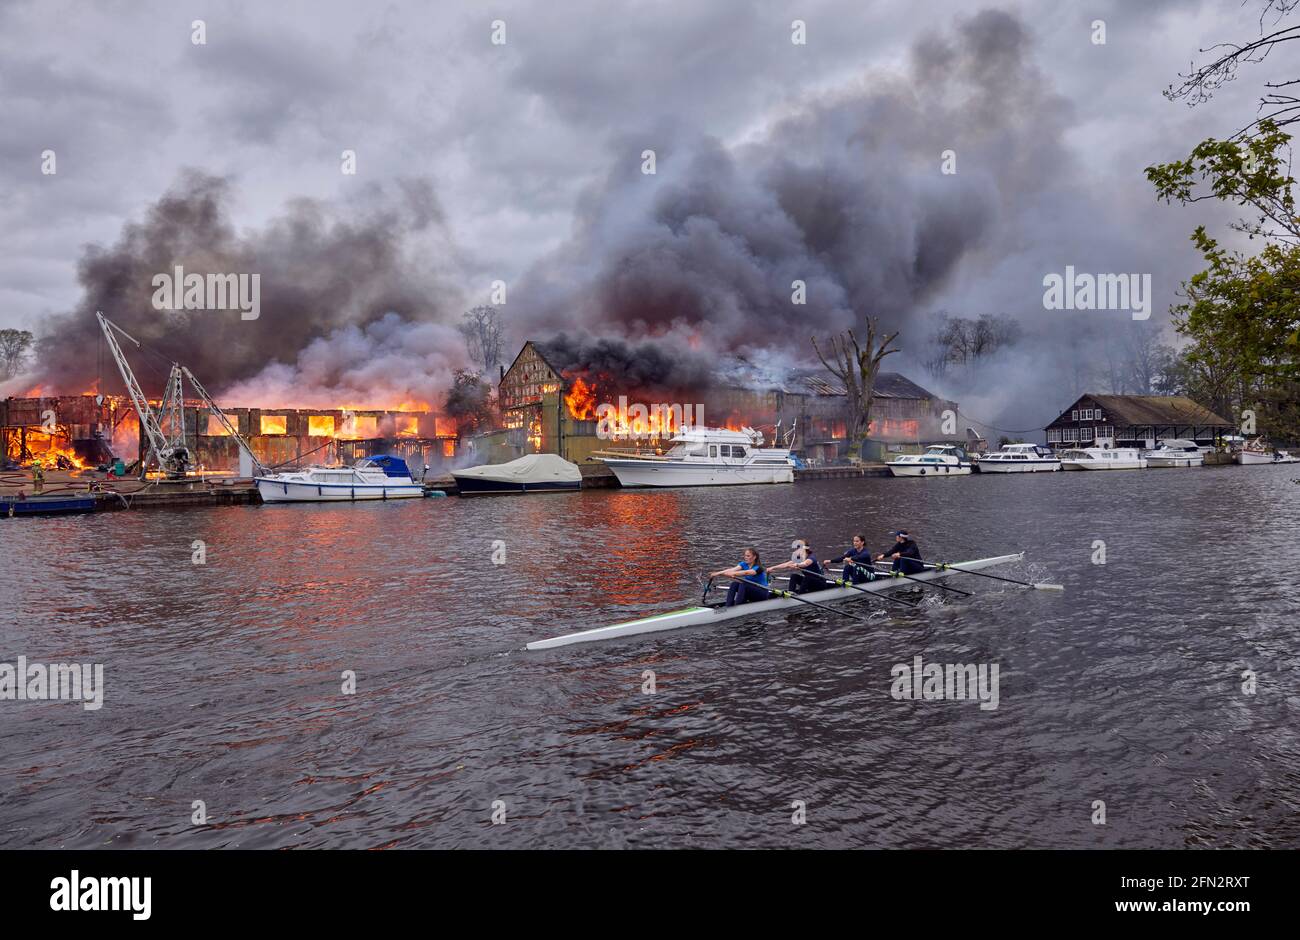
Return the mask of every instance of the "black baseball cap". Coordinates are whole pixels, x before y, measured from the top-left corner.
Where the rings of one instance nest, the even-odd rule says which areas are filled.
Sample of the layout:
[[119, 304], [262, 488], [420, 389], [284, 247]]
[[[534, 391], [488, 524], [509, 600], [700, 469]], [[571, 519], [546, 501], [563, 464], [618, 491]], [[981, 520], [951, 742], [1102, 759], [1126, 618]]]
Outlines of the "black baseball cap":
[[908, 537], [908, 532], [904, 530], [898, 530], [890, 533], [891, 536], [897, 537], [899, 536]]

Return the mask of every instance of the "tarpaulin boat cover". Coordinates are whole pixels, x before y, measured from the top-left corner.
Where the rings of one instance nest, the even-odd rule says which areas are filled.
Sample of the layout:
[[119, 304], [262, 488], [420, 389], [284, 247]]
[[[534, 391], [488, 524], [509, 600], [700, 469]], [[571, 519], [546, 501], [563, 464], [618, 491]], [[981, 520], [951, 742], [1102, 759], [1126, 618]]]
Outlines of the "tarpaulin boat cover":
[[382, 469], [387, 477], [399, 477], [410, 478], [409, 468], [403, 459], [389, 455], [377, 455], [359, 461], [357, 467], [373, 466]]
[[577, 465], [552, 454], [533, 454], [502, 464], [481, 466], [455, 471], [453, 476], [475, 478], [517, 484], [550, 483], [564, 482], [573, 483], [581, 482], [581, 474]]

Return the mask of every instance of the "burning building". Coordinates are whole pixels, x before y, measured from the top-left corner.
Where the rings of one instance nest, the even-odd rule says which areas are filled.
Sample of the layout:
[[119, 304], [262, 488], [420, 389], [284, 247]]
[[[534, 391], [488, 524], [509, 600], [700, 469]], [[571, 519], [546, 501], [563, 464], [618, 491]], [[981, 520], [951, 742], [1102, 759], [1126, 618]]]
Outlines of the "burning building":
[[[585, 362], [570, 365], [550, 343], [526, 342], [509, 368], [502, 370], [498, 392], [502, 429], [477, 439], [478, 457], [493, 463], [536, 452], [554, 453], [578, 463], [595, 451], [620, 446], [656, 446], [676, 432], [683, 415], [690, 415], [694, 423], [731, 428], [754, 427], [790, 443], [791, 448], [809, 460], [830, 462], [849, 456], [847, 436], [847, 396], [844, 387], [822, 369], [759, 367], [738, 357], [716, 365], [712, 376], [683, 389], [679, 378], [649, 386], [640, 385], [641, 376], [617, 374], [614, 367], [594, 368]], [[958, 408], [897, 373], [880, 373], [877, 379], [866, 457], [880, 457], [886, 449], [939, 438], [942, 412]], [[654, 407], [665, 400], [674, 402], [669, 410]], [[627, 408], [628, 401], [645, 407], [639, 412]]]
[[[455, 424], [426, 410], [356, 409], [229, 408], [222, 410], [263, 466], [308, 462], [325, 464], [346, 463], [381, 452], [402, 456], [417, 473], [423, 467], [438, 469], [455, 459], [458, 439]], [[140, 435], [138, 418], [127, 396], [90, 395], [12, 398], [0, 402], [0, 429], [6, 462], [22, 466], [40, 460], [44, 466], [75, 469], [102, 466], [117, 458], [128, 464], [143, 458], [147, 443]], [[239, 447], [213, 412], [200, 401], [186, 401], [183, 411], [186, 438], [196, 467], [209, 472], [237, 471], [239, 464]]]

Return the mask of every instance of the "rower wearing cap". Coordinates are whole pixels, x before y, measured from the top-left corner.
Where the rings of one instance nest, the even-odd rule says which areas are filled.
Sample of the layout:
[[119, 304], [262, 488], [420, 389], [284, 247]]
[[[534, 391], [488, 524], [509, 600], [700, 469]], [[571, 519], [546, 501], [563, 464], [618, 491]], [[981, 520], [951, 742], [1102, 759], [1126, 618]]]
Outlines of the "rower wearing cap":
[[728, 589], [725, 605], [729, 607], [749, 602], [769, 600], [770, 596], [768, 589], [769, 584], [767, 571], [761, 566], [758, 552], [753, 547], [746, 547], [742, 554], [742, 562], [731, 568], [718, 570], [710, 574], [710, 578], [722, 576], [745, 580], [733, 580]]
[[797, 539], [792, 544], [793, 553], [791, 561], [774, 565], [768, 570], [773, 573], [785, 570], [791, 570], [795, 572], [790, 578], [790, 588], [794, 593], [799, 594], [828, 589], [831, 585], [826, 579], [824, 569], [804, 539]]
[[924, 571], [921, 554], [918, 546], [905, 530], [899, 530], [891, 533], [895, 538], [895, 544], [889, 551], [876, 555], [876, 561], [892, 561], [892, 570], [907, 575], [915, 575]]
[[865, 536], [861, 534], [855, 534], [852, 539], [852, 546], [839, 556], [828, 560], [832, 563], [844, 563], [844, 571], [846, 578], [850, 583], [857, 584], [875, 579], [875, 573], [872, 567], [872, 556], [866, 546]]

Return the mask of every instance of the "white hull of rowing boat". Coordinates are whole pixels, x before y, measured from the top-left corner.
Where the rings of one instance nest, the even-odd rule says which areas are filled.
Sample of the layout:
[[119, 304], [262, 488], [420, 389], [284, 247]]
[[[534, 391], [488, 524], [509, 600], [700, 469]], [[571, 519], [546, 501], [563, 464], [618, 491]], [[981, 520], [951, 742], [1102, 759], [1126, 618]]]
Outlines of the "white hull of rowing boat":
[[[689, 627], [712, 625], [737, 618], [809, 606], [799, 600], [790, 598], [777, 598], [773, 600], [754, 602], [729, 607], [696, 606], [626, 622], [527, 643], [526, 650], [539, 650], [581, 643], [598, 641]], [[804, 599], [820, 603], [869, 599], [866, 592], [877, 593], [914, 584], [910, 579], [886, 577], [859, 585], [862, 590], [851, 588], [837, 588], [800, 595]], [[978, 570], [1023, 560], [1022, 552], [952, 564], [953, 569]], [[949, 572], [929, 569], [913, 578], [922, 581], [939, 580], [948, 576]]]

